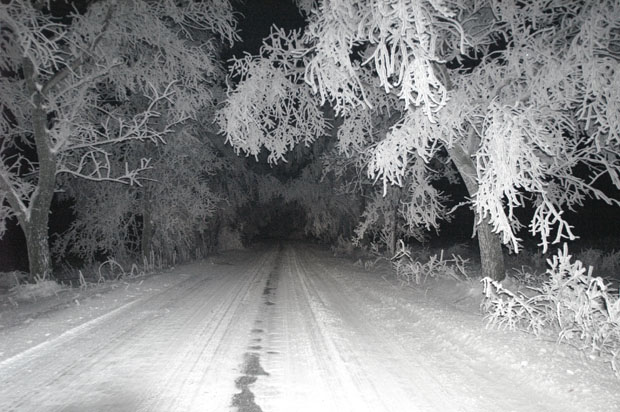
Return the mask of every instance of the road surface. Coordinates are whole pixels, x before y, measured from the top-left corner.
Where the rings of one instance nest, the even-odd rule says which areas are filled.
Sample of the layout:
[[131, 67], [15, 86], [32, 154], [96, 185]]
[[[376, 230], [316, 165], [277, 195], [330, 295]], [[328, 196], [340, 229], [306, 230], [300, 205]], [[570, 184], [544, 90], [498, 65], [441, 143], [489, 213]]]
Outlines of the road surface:
[[263, 411], [267, 412], [294, 411], [443, 411], [620, 411], [620, 382], [551, 344], [525, 336], [485, 330], [480, 315], [463, 312], [425, 297], [425, 291], [399, 287], [390, 277], [366, 271], [315, 246], [298, 243], [264, 245], [247, 251], [231, 252], [149, 278], [120, 285], [25, 319], [17, 324], [0, 328], [0, 411]]

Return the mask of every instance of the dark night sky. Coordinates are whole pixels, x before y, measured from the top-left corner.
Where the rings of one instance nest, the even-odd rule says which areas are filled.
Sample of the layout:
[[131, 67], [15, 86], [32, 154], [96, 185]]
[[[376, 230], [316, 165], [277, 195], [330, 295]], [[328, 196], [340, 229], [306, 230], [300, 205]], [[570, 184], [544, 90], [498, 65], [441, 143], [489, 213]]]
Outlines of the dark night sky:
[[[262, 39], [268, 35], [272, 25], [287, 29], [297, 29], [304, 25], [305, 21], [292, 0], [230, 0], [237, 12], [237, 16], [242, 42], [237, 43], [233, 49], [226, 52], [225, 57], [240, 56], [245, 52], [257, 54], [262, 42]], [[59, 17], [67, 15], [77, 9], [80, 13], [87, 9], [87, 5], [98, 0], [52, 0], [52, 11], [54, 15]]]
[[234, 48], [225, 54], [226, 59], [232, 56], [241, 57], [245, 51], [251, 54], [257, 54], [262, 43], [262, 39], [269, 35], [270, 29], [274, 24], [279, 27], [287, 29], [296, 29], [304, 26], [305, 22], [292, 0], [244, 0], [243, 2], [235, 1], [234, 4], [237, 11], [242, 14], [238, 17], [239, 23], [240, 35], [243, 41], [235, 45]]

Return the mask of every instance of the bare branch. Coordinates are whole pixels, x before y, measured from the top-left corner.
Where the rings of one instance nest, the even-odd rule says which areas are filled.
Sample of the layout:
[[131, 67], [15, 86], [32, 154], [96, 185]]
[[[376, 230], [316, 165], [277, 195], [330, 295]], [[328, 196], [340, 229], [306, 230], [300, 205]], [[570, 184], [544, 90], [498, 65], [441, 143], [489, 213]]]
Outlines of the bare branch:
[[127, 162], [125, 165], [124, 172], [120, 174], [115, 174], [113, 168], [109, 154], [103, 150], [93, 149], [82, 155], [77, 164], [66, 163], [58, 169], [58, 174], [67, 174], [95, 182], [113, 182], [131, 185], [142, 186], [142, 180], [151, 180], [142, 177], [143, 173], [153, 168], [150, 165], [151, 160], [144, 158], [140, 159], [140, 164], [134, 168], [130, 168]]

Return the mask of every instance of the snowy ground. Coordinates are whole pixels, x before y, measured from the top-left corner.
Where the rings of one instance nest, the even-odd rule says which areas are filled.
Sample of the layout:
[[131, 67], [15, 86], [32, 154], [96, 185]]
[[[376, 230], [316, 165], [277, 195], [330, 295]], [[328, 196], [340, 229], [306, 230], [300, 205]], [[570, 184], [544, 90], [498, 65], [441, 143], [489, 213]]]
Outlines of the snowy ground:
[[85, 291], [65, 290], [54, 297], [33, 302], [0, 302], [0, 411], [8, 411], [344, 411], [620, 411], [620, 382], [602, 360], [588, 360], [571, 348], [516, 333], [486, 330], [467, 288], [449, 282], [431, 283], [419, 288], [401, 287], [390, 274], [364, 270], [313, 245], [293, 243], [258, 247], [249, 251], [231, 252], [147, 278], [112, 283]]

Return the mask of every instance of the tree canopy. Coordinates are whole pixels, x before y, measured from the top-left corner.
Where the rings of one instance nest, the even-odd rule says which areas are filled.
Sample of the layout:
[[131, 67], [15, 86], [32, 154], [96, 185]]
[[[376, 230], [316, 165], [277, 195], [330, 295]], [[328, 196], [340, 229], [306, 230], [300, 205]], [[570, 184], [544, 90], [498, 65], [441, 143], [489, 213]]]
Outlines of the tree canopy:
[[221, 42], [231, 43], [237, 39], [232, 8], [227, 0], [211, 0], [207, 2], [151, 1], [147, 0], [90, 2], [83, 13], [74, 12], [61, 22], [48, 9], [51, 3], [13, 0], [0, 4], [0, 69], [4, 74], [0, 80], [0, 131], [3, 135], [0, 154], [0, 235], [8, 218], [16, 217], [27, 238], [31, 274], [44, 276], [51, 270], [47, 239], [48, 215], [52, 197], [57, 185], [56, 176], [62, 174], [99, 182], [107, 181], [139, 185], [143, 172], [152, 167], [148, 156], [129, 164], [124, 154], [125, 143], [135, 141], [161, 144], [181, 125], [194, 117], [206, 105], [211, 105], [213, 80], [223, 73], [217, 52]]
[[[8, 218], [17, 218], [28, 239], [30, 258], [42, 263], [30, 270], [41, 274], [49, 264], [46, 253], [47, 217], [52, 196], [59, 183], [97, 193], [86, 210], [114, 195], [128, 206], [124, 212], [143, 219], [150, 210], [129, 207], [148, 194], [161, 200], [162, 211], [156, 228], [141, 227], [143, 245], [165, 231], [166, 221], [177, 222], [165, 238], [176, 246], [189, 242], [191, 228], [218, 230], [215, 226], [232, 224], [235, 209], [278, 199], [303, 205], [308, 233], [331, 240], [344, 226], [355, 239], [378, 238], [393, 252], [398, 237], [424, 239], [424, 231], [437, 230], [456, 208], [467, 204], [474, 213], [484, 275], [503, 277], [502, 245], [519, 251], [525, 227], [543, 248], [577, 236], [565, 212], [576, 210], [590, 197], [620, 206], [611, 188], [620, 189], [620, 4], [614, 0], [360, 0], [295, 0], [306, 25], [294, 31], [273, 27], [257, 54], [232, 58], [227, 73], [221, 60], [222, 50], [239, 40], [234, 10], [227, 0], [191, 1], [96, 1], [60, 21], [39, 2], [13, 1], [0, 3], [1, 34], [0, 127], [0, 236]], [[224, 142], [243, 155], [266, 160], [273, 166], [312, 152], [287, 180], [254, 172], [241, 161], [226, 157]], [[454, 199], [442, 188], [460, 181], [468, 189], [466, 198]], [[123, 190], [104, 190], [101, 182], [130, 184]], [[185, 209], [173, 205], [176, 198], [184, 200]], [[525, 220], [522, 208], [532, 212]], [[96, 222], [86, 223], [95, 232]], [[87, 180], [73, 184], [73, 177]]]
[[[411, 187], [425, 187], [429, 173], [421, 165], [446, 152], [468, 188], [479, 231], [484, 224], [508, 246], [517, 251], [522, 243], [518, 231], [526, 224], [531, 234], [538, 237], [542, 247], [576, 237], [563, 212], [579, 206], [590, 196], [618, 206], [618, 201], [599, 187], [600, 180], [607, 179], [620, 189], [618, 107], [620, 40], [620, 5], [613, 0], [569, 1], [384, 0], [349, 1], [300, 2], [309, 22], [298, 42], [280, 42], [281, 33], [273, 32], [259, 55], [235, 61], [236, 72], [249, 72], [257, 66], [274, 74], [282, 68], [264, 64], [275, 56], [289, 56], [280, 60], [294, 59], [295, 74], [303, 69], [304, 86], [325, 105], [332, 107], [344, 120], [338, 131], [338, 145], [345, 154], [355, 151], [367, 160], [362, 165], [370, 179], [382, 180], [385, 194], [388, 185], [404, 186], [406, 178], [412, 180]], [[271, 151], [271, 159], [281, 159], [291, 145], [273, 145], [252, 133], [233, 139], [226, 128], [222, 128], [233, 145], [254, 154], [262, 145]], [[426, 191], [427, 200], [414, 208], [422, 225], [435, 221], [443, 204], [438, 191]], [[257, 111], [241, 118], [247, 125], [279, 120], [275, 105], [289, 100], [272, 100], [269, 120]], [[256, 105], [263, 97], [244, 90], [251, 80], [244, 78], [230, 90], [230, 96], [245, 92], [245, 105]], [[304, 141], [310, 132], [301, 128], [289, 130], [288, 142]], [[530, 222], [521, 221], [514, 209], [532, 206], [535, 210]], [[303, 124], [315, 124], [314, 112], [304, 110]], [[223, 117], [239, 109], [231, 99]], [[413, 191], [411, 200], [421, 196]], [[580, 167], [588, 173], [576, 173]]]

